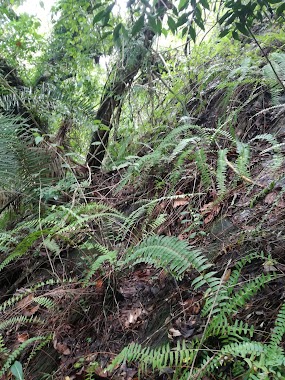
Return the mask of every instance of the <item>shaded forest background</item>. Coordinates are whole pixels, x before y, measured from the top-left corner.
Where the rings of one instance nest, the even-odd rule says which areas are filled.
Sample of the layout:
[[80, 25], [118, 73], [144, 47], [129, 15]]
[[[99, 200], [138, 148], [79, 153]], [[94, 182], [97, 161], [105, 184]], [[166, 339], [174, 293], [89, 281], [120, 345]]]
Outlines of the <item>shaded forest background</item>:
[[6, 379], [227, 379], [285, 379], [284, 335], [285, 331], [284, 275], [285, 265], [284, 246], [285, 176], [284, 172], [285, 100], [285, 57], [284, 2], [277, 0], [222, 1], [198, 0], [163, 1], [131, 0], [125, 4], [113, 2], [58, 0], [52, 9], [52, 31], [44, 35], [37, 17], [18, 12], [21, 1], [0, 1], [1, 34], [0, 84], [0, 379]]

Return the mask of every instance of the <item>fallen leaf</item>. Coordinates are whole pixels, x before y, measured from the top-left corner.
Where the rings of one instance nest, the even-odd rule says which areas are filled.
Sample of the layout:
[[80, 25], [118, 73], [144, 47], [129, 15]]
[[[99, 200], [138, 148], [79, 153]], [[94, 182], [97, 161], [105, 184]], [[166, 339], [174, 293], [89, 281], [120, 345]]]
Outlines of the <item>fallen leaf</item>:
[[21, 333], [20, 335], [20, 332], [17, 336], [17, 341], [21, 343], [22, 343], [29, 339], [29, 334], [27, 333]]
[[39, 310], [40, 306], [39, 304], [38, 304], [34, 306], [30, 305], [25, 308], [23, 312], [23, 315], [26, 316], [31, 316], [33, 315]]
[[57, 351], [62, 354], [65, 355], [69, 355], [71, 354], [71, 350], [67, 347], [68, 346], [62, 343], [58, 343], [57, 347]]
[[35, 294], [31, 293], [20, 301], [18, 302], [17, 307], [23, 309], [25, 308], [33, 301], [34, 295]]
[[227, 269], [227, 270], [224, 274], [222, 280], [223, 283], [225, 283], [229, 280], [231, 273], [231, 269]]
[[125, 327], [127, 327], [127, 328], [131, 325], [135, 324], [140, 316], [142, 315], [143, 311], [143, 309], [141, 308], [136, 308], [129, 312], [127, 320], [125, 323]]
[[178, 208], [176, 207], [183, 206], [189, 204], [189, 200], [186, 198], [180, 198], [173, 201], [173, 208]]
[[182, 336], [181, 332], [179, 330], [172, 328], [170, 328], [169, 331], [170, 337], [175, 337]]
[[187, 312], [187, 314], [195, 315], [199, 314], [201, 308], [200, 303], [200, 297], [193, 297], [186, 300], [182, 303], [182, 305], [185, 309], [185, 312]]
[[207, 224], [211, 222], [219, 213], [221, 209], [221, 208], [220, 204], [216, 204], [213, 202], [209, 202], [209, 203], [204, 205], [200, 210], [201, 213], [204, 217], [205, 215], [204, 224]]
[[278, 195], [276, 191], [272, 192], [269, 192], [271, 193], [267, 194], [264, 200], [264, 204], [265, 203], [269, 205], [275, 202], [276, 200], [277, 195]]
[[56, 338], [55, 338], [53, 342], [54, 349], [58, 351], [60, 354], [65, 355], [70, 355], [71, 353], [71, 351], [66, 344], [58, 342]]

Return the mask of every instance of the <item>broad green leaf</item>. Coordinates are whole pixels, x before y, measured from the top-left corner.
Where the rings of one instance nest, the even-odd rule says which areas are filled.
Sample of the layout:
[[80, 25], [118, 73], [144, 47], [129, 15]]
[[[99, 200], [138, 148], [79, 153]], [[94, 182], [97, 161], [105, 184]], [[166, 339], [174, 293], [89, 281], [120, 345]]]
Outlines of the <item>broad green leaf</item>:
[[134, 36], [141, 31], [144, 25], [144, 14], [139, 17], [139, 18], [135, 23], [132, 29], [132, 36]]
[[186, 25], [182, 30], [181, 34], [183, 38], [186, 34], [188, 34], [189, 30], [189, 29]]
[[176, 28], [176, 23], [172, 17], [168, 16], [167, 22], [170, 29], [173, 34], [175, 34]]
[[93, 25], [94, 25], [104, 18], [106, 13], [105, 14], [106, 10], [103, 10], [101, 11], [94, 16], [93, 21]]
[[249, 34], [248, 31], [246, 27], [246, 25], [240, 23], [236, 23], [235, 25], [237, 30], [241, 32], [242, 34], [247, 35]]
[[239, 40], [239, 36], [237, 32], [236, 31], [232, 31], [232, 36], [235, 40]]
[[119, 40], [120, 34], [120, 30], [122, 26], [122, 23], [119, 23], [114, 29], [113, 34], [113, 38], [115, 43]]
[[157, 22], [157, 33], [156, 31], [157, 35], [160, 35], [162, 30], [162, 23], [160, 19], [158, 19]]
[[149, 14], [148, 17], [148, 21], [149, 25], [156, 34], [159, 34], [160, 31], [158, 29], [157, 19], [152, 15]]
[[220, 25], [223, 24], [224, 21], [229, 17], [230, 17], [231, 13], [230, 11], [227, 11], [218, 21]]
[[204, 8], [205, 8], [209, 10], [210, 9], [209, 5], [208, 0], [200, 0], [200, 2]]
[[230, 30], [228, 29], [224, 29], [224, 31], [223, 29], [219, 35], [221, 37], [223, 37], [229, 34]]
[[15, 361], [13, 365], [12, 365], [10, 369], [12, 373], [17, 380], [24, 380], [24, 377], [22, 365], [19, 361]]
[[279, 16], [285, 11], [285, 3], [282, 4], [278, 7], [276, 11], [276, 15]]
[[196, 40], [196, 32], [192, 25], [189, 27], [189, 34], [191, 38], [195, 43]]
[[180, 0], [178, 7], [179, 12], [180, 11], [184, 9], [188, 6], [189, 2], [189, 0]]
[[37, 145], [45, 139], [41, 136], [36, 136], [35, 139], [35, 144]]
[[181, 26], [187, 22], [188, 20], [189, 13], [185, 13], [181, 15], [178, 19], [178, 20], [176, 24], [176, 28], [180, 27]]

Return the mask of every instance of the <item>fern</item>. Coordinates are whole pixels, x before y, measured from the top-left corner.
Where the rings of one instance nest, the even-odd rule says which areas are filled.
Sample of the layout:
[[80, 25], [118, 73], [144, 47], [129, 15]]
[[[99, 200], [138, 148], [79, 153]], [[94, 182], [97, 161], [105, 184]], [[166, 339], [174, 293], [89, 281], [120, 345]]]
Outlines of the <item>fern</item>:
[[51, 342], [53, 338], [53, 334], [50, 334], [45, 337], [43, 337], [42, 341], [40, 343], [33, 347], [33, 348], [27, 360], [26, 367], [30, 361], [34, 358], [37, 353], [38, 352], [42, 350], [49, 342]]
[[106, 371], [113, 371], [116, 367], [122, 363], [127, 362], [138, 361], [140, 364], [140, 370], [142, 373], [146, 373], [149, 367], [152, 368], [152, 371], [156, 370], [160, 370], [169, 367], [176, 367], [181, 366], [186, 363], [190, 363], [194, 356], [194, 352], [191, 344], [187, 344], [184, 340], [183, 342], [178, 341], [176, 347], [171, 348], [169, 344], [164, 345], [160, 347], [153, 349], [149, 347], [143, 347], [141, 344], [133, 343], [123, 349], [120, 354], [116, 356], [112, 363], [107, 367]]
[[32, 323], [39, 324], [43, 324], [43, 321], [39, 318], [35, 316], [29, 317], [21, 315], [22, 316], [18, 316], [12, 317], [10, 318], [5, 321], [0, 322], [0, 331], [3, 330], [7, 329], [9, 327], [11, 328], [17, 325], [26, 324], [34, 324]]
[[0, 271], [1, 271], [10, 263], [16, 259], [23, 256], [37, 239], [42, 236], [52, 231], [48, 230], [42, 230], [44, 231], [39, 230], [41, 231], [36, 231], [30, 234], [26, 237], [20, 242], [12, 253], [5, 259], [4, 259], [0, 265]]
[[97, 270], [102, 268], [102, 264], [106, 262], [109, 262], [112, 266], [116, 263], [117, 256], [117, 252], [108, 250], [107, 248], [97, 243], [95, 243], [90, 246], [99, 254], [99, 255], [95, 261], [91, 264], [91, 267], [88, 273], [85, 277], [84, 281], [83, 281], [85, 286], [87, 286], [91, 278]]
[[236, 161], [236, 166], [239, 173], [239, 174], [248, 178], [250, 178], [250, 174], [248, 169], [250, 160], [250, 152], [249, 145], [238, 141], [236, 141], [238, 157]]
[[277, 347], [282, 341], [283, 336], [285, 333], [285, 303], [283, 303], [276, 318], [275, 322], [275, 326], [272, 332], [269, 345], [272, 348]]
[[[200, 140], [200, 138], [196, 136], [194, 137], [182, 139], [174, 149], [171, 154], [168, 160], [169, 160], [169, 162], [173, 161], [178, 155], [182, 155], [181, 154], [188, 145], [191, 144], [193, 145], [192, 149], [190, 150], [191, 152]], [[189, 149], [188, 152], [189, 154]]]
[[0, 333], [0, 354], [4, 354], [5, 355], [9, 353], [9, 350], [6, 348], [3, 337]]
[[[217, 370], [217, 368], [222, 367], [231, 357], [236, 358], [239, 360], [244, 360], [248, 367], [247, 376], [245, 379], [253, 379], [254, 377], [259, 380], [269, 378], [270, 375], [276, 375], [280, 370], [280, 376], [273, 377], [280, 380], [283, 378], [285, 366], [285, 358], [283, 350], [279, 347], [272, 348], [265, 344], [257, 342], [241, 342], [237, 343], [231, 343], [223, 347], [219, 353], [219, 354], [214, 357], [207, 356], [204, 360], [205, 365], [193, 372], [192, 376], [197, 379], [201, 379], [205, 375]], [[186, 375], [183, 379], [187, 379]]]
[[205, 150], [201, 148], [195, 152], [194, 156], [196, 164], [201, 176], [202, 182], [205, 188], [207, 189], [210, 187], [211, 183], [211, 177], [210, 170], [209, 166], [207, 162], [207, 158]]
[[11, 352], [5, 362], [0, 371], [0, 376], [4, 376], [6, 373], [10, 368], [12, 364], [17, 358], [26, 348], [28, 346], [32, 343], [45, 339], [44, 337], [40, 336], [36, 337], [30, 338], [17, 347], [12, 353]]
[[228, 150], [229, 149], [222, 149], [224, 150], [219, 150], [218, 153], [217, 167], [216, 176], [217, 186], [221, 194], [225, 193], [226, 189], [226, 172], [227, 168], [226, 157]]
[[4, 312], [5, 311], [16, 304], [18, 302], [28, 295], [40, 288], [57, 284], [62, 282], [66, 282], [63, 279], [62, 281], [51, 279], [49, 279], [43, 282], [40, 282], [34, 285], [29, 289], [25, 290], [23, 293], [14, 295], [0, 305], [0, 312]]
[[267, 134], [262, 134], [257, 136], [250, 140], [250, 144], [251, 143], [257, 140], [264, 140], [271, 144], [271, 147], [266, 149], [260, 154], [264, 154], [272, 150], [274, 151], [273, 158], [273, 165], [271, 165], [271, 169], [270, 169], [272, 172], [277, 170], [283, 163], [284, 159], [280, 148], [282, 145], [278, 143], [278, 142], [275, 137], [271, 134], [265, 133]]
[[143, 241], [127, 254], [127, 256], [122, 265], [130, 264], [134, 265], [138, 263], [144, 262], [155, 265], [156, 267], [160, 267], [169, 272], [177, 279], [181, 279], [183, 276], [185, 271], [191, 267], [194, 267], [197, 271], [201, 272], [207, 269], [212, 265], [207, 262], [206, 257], [202, 254], [200, 250], [189, 246], [187, 242], [178, 239], [174, 237], [162, 236], [151, 236]]
[[36, 296], [38, 297], [34, 297], [33, 300], [35, 302], [41, 306], [48, 309], [54, 309], [56, 305], [50, 298], [43, 296]]
[[[141, 373], [145, 373], [151, 368], [155, 370], [160, 370], [166, 367], [176, 367], [175, 374], [179, 379], [201, 379], [206, 375], [217, 371], [217, 369], [228, 363], [232, 365], [234, 373], [238, 375], [247, 374], [245, 379], [250, 379], [255, 377], [262, 380], [264, 373], [275, 374], [279, 369], [281, 374], [278, 380], [283, 378], [285, 358], [283, 351], [279, 346], [284, 334], [285, 309], [283, 305], [277, 317], [271, 339], [269, 344], [250, 342], [255, 332], [254, 327], [242, 321], [236, 320], [232, 323], [233, 315], [268, 282], [277, 277], [273, 274], [261, 275], [243, 285], [240, 290], [234, 293], [243, 268], [254, 260], [269, 260], [263, 253], [252, 252], [238, 261], [229, 279], [224, 284], [223, 277], [219, 278], [216, 272], [210, 270], [211, 266], [200, 252], [195, 250], [186, 243], [172, 237], [158, 236], [152, 236], [145, 240], [133, 249], [129, 256], [125, 259], [124, 264], [143, 262], [150, 263], [169, 271], [176, 278], [181, 278], [185, 270], [191, 266], [195, 268], [200, 274], [191, 282], [195, 289], [208, 286], [204, 296], [205, 302], [200, 315], [209, 318], [201, 340], [192, 339], [192, 343], [178, 342], [176, 348], [171, 348], [169, 344], [164, 346], [155, 348], [143, 347], [138, 344], [129, 345], [117, 356], [107, 370], [112, 370], [120, 364], [131, 361], [138, 361]], [[200, 349], [203, 343], [206, 347], [206, 341], [211, 338], [218, 338], [222, 345], [221, 351], [210, 355], [210, 348], [204, 352]], [[200, 359], [204, 356], [203, 362], [196, 361], [198, 353]], [[187, 370], [191, 366], [191, 371]]]
[[[281, 95], [283, 91], [276, 77], [276, 75], [272, 69], [271, 65], [268, 64], [263, 67], [263, 73], [265, 80], [268, 84], [271, 92], [272, 100], [273, 105], [277, 105], [281, 103]], [[284, 82], [285, 78], [285, 66], [284, 62], [285, 58], [285, 53], [273, 52], [269, 58], [280, 80]]]

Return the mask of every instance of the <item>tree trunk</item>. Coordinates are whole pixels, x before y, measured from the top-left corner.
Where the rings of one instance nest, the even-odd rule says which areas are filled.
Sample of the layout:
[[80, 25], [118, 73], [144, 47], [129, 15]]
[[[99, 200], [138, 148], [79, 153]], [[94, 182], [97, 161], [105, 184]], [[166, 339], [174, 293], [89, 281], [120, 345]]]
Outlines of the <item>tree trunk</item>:
[[[143, 38], [141, 47], [131, 51], [126, 50], [123, 66], [120, 60], [117, 65], [115, 65], [106, 85], [104, 93], [101, 99], [101, 103], [96, 115], [96, 119], [99, 123], [98, 129], [93, 134], [86, 161], [88, 165], [93, 173], [99, 170], [105, 155], [108, 144], [110, 132], [112, 128], [112, 121], [116, 108], [119, 106], [121, 97], [127, 92], [140, 68], [143, 57], [151, 46], [154, 37], [154, 33], [149, 26], [145, 26], [143, 35], [136, 39], [138, 48], [140, 39]], [[162, 20], [166, 11], [169, 6], [169, 2], [158, 2], [156, 8], [159, 6], [159, 16]]]

